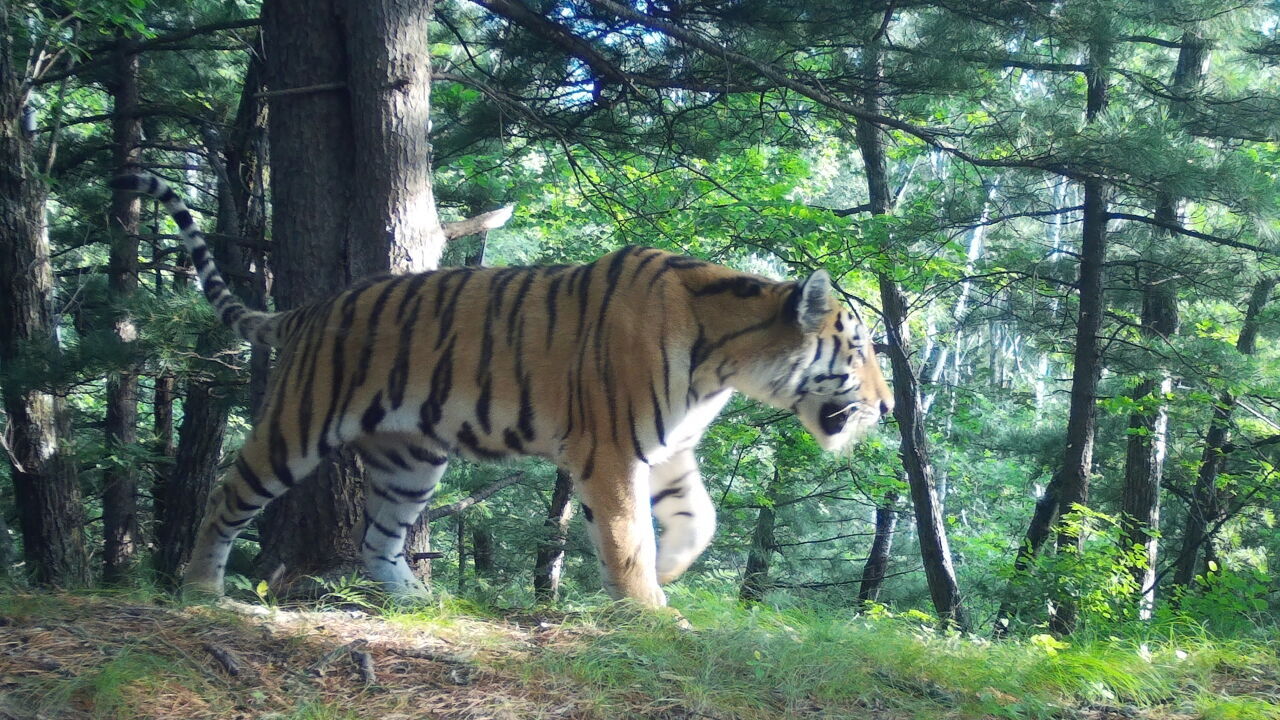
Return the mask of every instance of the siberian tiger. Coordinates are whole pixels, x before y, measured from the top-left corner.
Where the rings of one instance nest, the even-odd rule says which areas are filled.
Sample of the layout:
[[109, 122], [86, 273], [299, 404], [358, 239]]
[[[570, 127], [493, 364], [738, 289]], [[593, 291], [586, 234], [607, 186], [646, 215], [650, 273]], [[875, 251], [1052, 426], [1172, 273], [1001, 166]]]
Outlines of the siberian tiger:
[[[828, 274], [820, 270], [798, 282], [777, 282], [653, 248], [625, 247], [586, 265], [450, 269], [375, 280], [306, 307], [272, 314], [250, 310], [231, 294], [182, 198], [154, 175], [116, 177], [111, 186], [159, 198], [177, 222], [209, 303], [242, 338], [278, 349], [277, 373], [260, 418], [235, 462], [209, 500], [185, 580], [186, 588], [216, 595], [222, 591], [224, 568], [233, 540], [269, 501], [290, 489], [339, 445], [355, 446], [369, 471], [362, 555], [369, 575], [395, 593], [421, 589], [402, 552], [406, 532], [429, 501], [452, 453], [486, 461], [520, 455], [544, 457], [571, 473], [610, 594], [650, 605], [666, 604], [661, 585], [678, 578], [710, 542], [715, 526], [714, 508], [699, 473], [693, 449], [734, 389], [774, 407], [791, 409], [824, 450], [838, 450], [892, 409], [893, 398], [877, 364], [870, 335], [858, 313], [834, 301]], [[660, 543], [655, 537], [651, 515], [662, 525]]]

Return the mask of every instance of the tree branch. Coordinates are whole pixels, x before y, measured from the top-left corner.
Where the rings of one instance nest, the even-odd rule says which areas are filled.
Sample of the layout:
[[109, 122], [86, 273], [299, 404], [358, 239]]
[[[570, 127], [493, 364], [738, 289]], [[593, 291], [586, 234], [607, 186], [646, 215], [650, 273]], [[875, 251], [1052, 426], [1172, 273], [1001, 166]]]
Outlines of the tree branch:
[[[226, 30], [256, 27], [262, 24], [258, 18], [253, 18], [219, 22], [193, 28], [135, 43], [129, 50], [134, 53], [152, 50], [168, 49], [163, 46], [179, 42], [204, 34]], [[112, 43], [91, 48], [90, 53], [96, 57], [57, 73], [44, 74], [31, 78], [28, 83], [32, 86], [39, 86], [77, 75], [104, 65], [111, 61], [116, 46]]]
[[511, 218], [514, 211], [514, 205], [510, 205], [459, 221], [441, 223], [447, 240], [466, 236], [501, 227]]
[[1277, 251], [1224, 237], [1203, 233], [1186, 228], [1176, 223], [1164, 221], [1151, 217], [1128, 213], [1109, 212], [1107, 218], [1129, 220], [1144, 223], [1172, 231], [1182, 235], [1204, 240], [1212, 243], [1235, 248], [1248, 250], [1262, 254], [1277, 255]]
[[500, 491], [520, 481], [524, 476], [524, 472], [518, 472], [508, 477], [495, 482], [475, 492], [469, 496], [453, 503], [429, 510], [423, 514], [424, 521], [428, 522], [461, 512], [481, 502]]

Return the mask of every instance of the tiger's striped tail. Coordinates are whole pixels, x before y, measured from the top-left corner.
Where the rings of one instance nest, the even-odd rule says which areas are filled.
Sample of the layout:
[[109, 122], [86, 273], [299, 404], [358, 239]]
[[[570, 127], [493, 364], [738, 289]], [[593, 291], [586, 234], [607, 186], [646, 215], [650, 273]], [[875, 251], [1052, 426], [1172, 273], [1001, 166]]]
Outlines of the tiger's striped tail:
[[109, 184], [114, 189], [130, 191], [150, 196], [162, 202], [177, 224], [185, 246], [195, 265], [205, 297], [212, 305], [222, 321], [241, 337], [255, 344], [274, 346], [278, 345], [277, 314], [252, 310], [232, 294], [216, 265], [202, 233], [197, 226], [183, 200], [166, 182], [152, 174], [130, 174], [114, 177]]

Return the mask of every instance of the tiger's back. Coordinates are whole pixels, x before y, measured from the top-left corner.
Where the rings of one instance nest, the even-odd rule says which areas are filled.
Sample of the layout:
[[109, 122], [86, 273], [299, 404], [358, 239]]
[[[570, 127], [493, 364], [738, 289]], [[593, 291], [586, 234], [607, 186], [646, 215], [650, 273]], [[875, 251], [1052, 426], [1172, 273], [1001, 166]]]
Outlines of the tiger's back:
[[[250, 313], [228, 296], [185, 207], [166, 189], [136, 179], [137, 189], [164, 197], [196, 258], [205, 292], [225, 320], [251, 339], [275, 344], [281, 352], [267, 404], [233, 468], [211, 496], [185, 582], [202, 591], [220, 593], [227, 554], [234, 536], [270, 501], [309, 474], [335, 447], [356, 447], [369, 473], [362, 555], [371, 576], [396, 591], [418, 588], [403, 554], [404, 535], [429, 500], [452, 453], [483, 460], [534, 454], [571, 472], [610, 592], [656, 605], [666, 602], [660, 584], [677, 578], [707, 545], [715, 528], [714, 508], [699, 475], [693, 446], [735, 389], [777, 407], [790, 408], [824, 447], [835, 449], [861, 433], [893, 405], [875, 360], [868, 332], [858, 315], [832, 301], [828, 277], [820, 271], [800, 283], [777, 282], [651, 248], [627, 247], [586, 265], [446, 270], [374, 280], [310, 306], [279, 314]], [[654, 535], [651, 516], [664, 528], [659, 546]]]

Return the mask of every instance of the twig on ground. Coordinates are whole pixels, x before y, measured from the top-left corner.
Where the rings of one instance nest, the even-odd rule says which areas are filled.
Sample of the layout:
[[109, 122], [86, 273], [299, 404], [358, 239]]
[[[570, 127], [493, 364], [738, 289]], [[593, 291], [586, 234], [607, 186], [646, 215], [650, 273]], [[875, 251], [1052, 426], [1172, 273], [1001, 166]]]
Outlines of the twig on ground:
[[234, 677], [240, 675], [241, 669], [239, 661], [227, 650], [211, 642], [205, 642], [203, 647], [226, 671], [230, 675]]
[[362, 679], [366, 685], [371, 685], [376, 684], [376, 677], [372, 655], [367, 650], [359, 649], [352, 649], [350, 655]]

